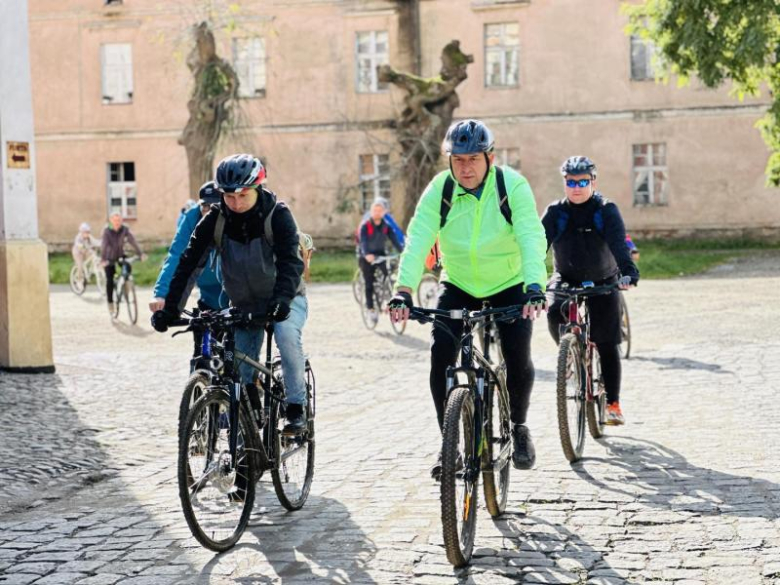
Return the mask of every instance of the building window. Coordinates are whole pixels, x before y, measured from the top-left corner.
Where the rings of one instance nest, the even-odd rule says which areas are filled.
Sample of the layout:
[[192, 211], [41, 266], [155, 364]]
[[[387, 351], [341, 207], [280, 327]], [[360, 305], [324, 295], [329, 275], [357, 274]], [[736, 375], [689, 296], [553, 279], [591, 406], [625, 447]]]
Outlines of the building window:
[[666, 146], [663, 142], [653, 144], [645, 144], [633, 145], [633, 200], [635, 206], [659, 206], [668, 204], [668, 169], [666, 159]]
[[514, 23], [485, 24], [485, 87], [514, 87], [519, 85], [519, 23]]
[[251, 38], [239, 38], [233, 39], [233, 64], [239, 80], [238, 96], [243, 98], [262, 97], [266, 95], [266, 56], [264, 39], [257, 37]]
[[106, 44], [101, 46], [102, 94], [102, 104], [125, 104], [132, 103], [133, 93], [132, 58], [132, 49], [130, 44]]
[[119, 162], [115, 163], [108, 163], [108, 209], [109, 215], [118, 212], [126, 219], [133, 219], [137, 218], [137, 202], [136, 193], [135, 170], [133, 162]]
[[387, 31], [369, 31], [367, 32], [357, 32], [356, 37], [356, 43], [357, 93], [373, 93], [385, 90], [389, 86], [385, 83], [379, 82], [377, 70], [378, 66], [389, 63], [389, 44]]
[[124, 0], [104, 0], [104, 6], [117, 5], [122, 5], [123, 1]]
[[631, 35], [631, 80], [651, 80], [655, 78], [655, 73], [652, 61], [656, 52], [655, 45], [650, 41], [635, 35]]
[[366, 154], [359, 157], [359, 165], [361, 200], [361, 204], [364, 211], [368, 209], [373, 201], [378, 197], [390, 198], [391, 188], [389, 169], [389, 156], [385, 154]]
[[520, 153], [518, 148], [511, 147], [509, 148], [498, 148], [495, 150], [496, 156], [499, 166], [507, 166], [519, 172], [521, 171]]

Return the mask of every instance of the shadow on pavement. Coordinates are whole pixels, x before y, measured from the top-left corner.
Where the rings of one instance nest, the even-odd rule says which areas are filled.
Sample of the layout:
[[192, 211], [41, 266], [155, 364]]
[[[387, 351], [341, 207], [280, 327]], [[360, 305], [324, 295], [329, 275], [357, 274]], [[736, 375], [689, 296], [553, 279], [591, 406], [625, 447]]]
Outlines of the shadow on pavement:
[[[156, 332], [143, 329], [137, 325], [132, 325], [115, 319], [112, 323], [115, 330], [122, 334], [140, 338], [148, 337]], [[140, 320], [142, 317], [138, 316]]]
[[[728, 515], [742, 518], [755, 517], [774, 521], [780, 513], [780, 484], [748, 476], [740, 476], [695, 466], [688, 462], [683, 455], [656, 442], [626, 437], [610, 437], [599, 442], [606, 447], [609, 458], [586, 458], [572, 466], [572, 470], [581, 478], [602, 489], [626, 496], [627, 501], [635, 501], [650, 507], [663, 509], [680, 515], [679, 522], [685, 521], [686, 517], [706, 515]], [[607, 480], [595, 478], [587, 469], [589, 461], [613, 467], [614, 472], [599, 470], [599, 477], [611, 477]], [[643, 512], [639, 511], [633, 523], [654, 523], [658, 512]]]
[[630, 361], [645, 361], [660, 365], [660, 370], [700, 370], [718, 374], [726, 374], [735, 375], [731, 370], [724, 370], [720, 364], [712, 364], [686, 358], [674, 357], [640, 357], [632, 356]]
[[403, 335], [398, 335], [394, 333], [386, 332], [376, 332], [375, 330], [376, 335], [394, 343], [395, 344], [410, 349], [421, 351], [430, 351], [430, 343], [411, 336]]
[[[327, 497], [311, 495], [302, 509], [294, 512], [286, 512], [276, 499], [271, 486], [265, 480], [258, 485], [258, 497], [250, 524], [239, 543], [231, 550], [215, 556], [200, 572], [199, 583], [208, 583], [219, 575], [219, 566], [236, 564], [239, 574], [234, 577], [237, 582], [265, 583], [306, 582], [331, 583], [377, 583], [367, 571], [367, 564], [376, 555], [377, 549], [374, 543], [351, 519], [349, 511], [340, 501]], [[267, 575], [269, 564], [275, 574]]]

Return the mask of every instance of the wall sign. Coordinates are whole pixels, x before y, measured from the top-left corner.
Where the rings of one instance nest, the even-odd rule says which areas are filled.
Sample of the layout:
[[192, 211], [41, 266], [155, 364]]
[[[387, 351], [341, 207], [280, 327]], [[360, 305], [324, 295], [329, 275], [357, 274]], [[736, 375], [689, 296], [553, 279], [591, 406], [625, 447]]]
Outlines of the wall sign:
[[30, 150], [28, 142], [9, 142], [7, 144], [7, 164], [9, 168], [30, 168]]

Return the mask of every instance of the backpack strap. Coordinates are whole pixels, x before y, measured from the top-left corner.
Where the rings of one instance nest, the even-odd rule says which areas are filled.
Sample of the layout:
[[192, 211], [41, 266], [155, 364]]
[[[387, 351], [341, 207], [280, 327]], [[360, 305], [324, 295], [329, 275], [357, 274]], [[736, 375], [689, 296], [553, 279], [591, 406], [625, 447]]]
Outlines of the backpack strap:
[[267, 242], [270, 246], [273, 246], [274, 242], [272, 224], [272, 220], [273, 214], [277, 206], [277, 202], [275, 202], [273, 206], [267, 215], [264, 221], [264, 232], [265, 238]]
[[452, 200], [454, 188], [454, 181], [451, 176], [447, 176], [443, 187], [441, 204], [440, 209], [440, 231], [445, 226], [448, 214], [452, 206]]
[[214, 243], [216, 247], [218, 256], [221, 252], [222, 244], [223, 233], [224, 235], [225, 217], [220, 210], [217, 218], [214, 233]]
[[593, 223], [596, 230], [599, 235], [604, 236], [605, 230], [603, 211], [604, 206], [610, 201], [602, 197], [600, 193], [595, 193], [593, 197], [597, 200], [597, 206], [594, 212], [593, 219]]
[[512, 212], [508, 200], [508, 196], [505, 183], [503, 170], [500, 167], [496, 166], [496, 180], [499, 197], [499, 207], [502, 214], [509, 225], [512, 225]]
[[565, 232], [568, 224], [569, 218], [569, 212], [562, 205], [558, 207], [558, 211], [556, 221], [556, 233], [552, 243], [557, 243], [561, 239]]

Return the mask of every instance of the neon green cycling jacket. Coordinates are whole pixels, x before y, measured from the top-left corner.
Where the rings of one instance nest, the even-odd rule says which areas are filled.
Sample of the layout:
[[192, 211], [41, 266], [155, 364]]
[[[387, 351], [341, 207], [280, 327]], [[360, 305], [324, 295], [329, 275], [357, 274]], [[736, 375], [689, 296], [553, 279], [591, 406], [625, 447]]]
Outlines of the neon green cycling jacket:
[[531, 188], [525, 177], [508, 167], [502, 167], [512, 216], [511, 226], [500, 212], [495, 167], [491, 167], [480, 198], [466, 192], [456, 181], [451, 206], [444, 228], [440, 230], [440, 210], [445, 180], [451, 175], [449, 170], [441, 172], [430, 182], [419, 201], [414, 215], [409, 225], [405, 249], [401, 257], [397, 287], [408, 287], [416, 291], [424, 270], [424, 261], [438, 235], [442, 254], [443, 273], [440, 280], [451, 283], [475, 298], [485, 298], [522, 282], [526, 285], [537, 284], [544, 290], [547, 278], [545, 262], [547, 244], [544, 228], [540, 220]]

